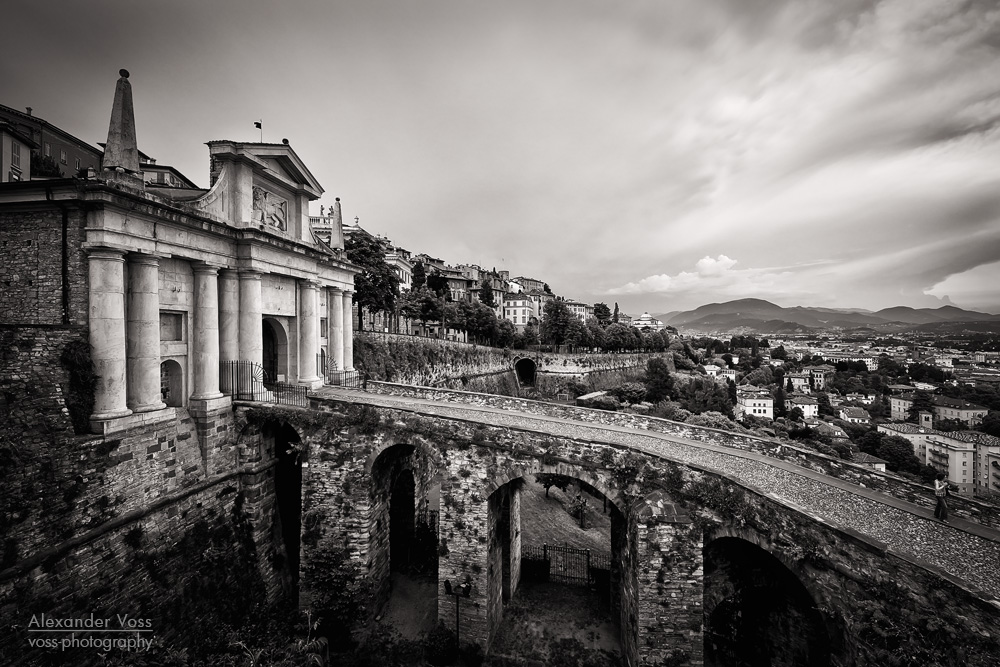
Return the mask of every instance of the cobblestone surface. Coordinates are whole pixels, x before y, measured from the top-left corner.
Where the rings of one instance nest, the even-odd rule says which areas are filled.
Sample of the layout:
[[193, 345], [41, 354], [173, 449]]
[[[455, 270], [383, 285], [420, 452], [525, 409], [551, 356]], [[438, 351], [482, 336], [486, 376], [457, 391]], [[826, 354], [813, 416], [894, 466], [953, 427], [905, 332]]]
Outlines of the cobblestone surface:
[[750, 453], [729, 451], [716, 446], [661, 434], [607, 426], [594, 426], [570, 420], [511, 412], [496, 409], [356, 392], [338, 392], [329, 396], [391, 408], [412, 410], [428, 415], [477, 421], [489, 425], [531, 430], [558, 436], [625, 446], [701, 468], [718, 471], [757, 488], [835, 526], [851, 529], [885, 544], [893, 552], [907, 557], [921, 559], [1000, 601], [1000, 532], [958, 519], [947, 526], [932, 519], [928, 510], [853, 484], [783, 462]]

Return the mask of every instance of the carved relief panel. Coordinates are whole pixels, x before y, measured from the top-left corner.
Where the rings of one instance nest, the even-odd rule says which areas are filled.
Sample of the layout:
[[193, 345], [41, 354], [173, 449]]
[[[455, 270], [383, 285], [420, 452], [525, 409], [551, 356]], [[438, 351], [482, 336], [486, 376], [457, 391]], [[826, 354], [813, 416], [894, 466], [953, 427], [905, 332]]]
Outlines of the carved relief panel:
[[262, 224], [274, 227], [282, 231], [287, 231], [287, 200], [258, 186], [253, 186], [253, 223]]

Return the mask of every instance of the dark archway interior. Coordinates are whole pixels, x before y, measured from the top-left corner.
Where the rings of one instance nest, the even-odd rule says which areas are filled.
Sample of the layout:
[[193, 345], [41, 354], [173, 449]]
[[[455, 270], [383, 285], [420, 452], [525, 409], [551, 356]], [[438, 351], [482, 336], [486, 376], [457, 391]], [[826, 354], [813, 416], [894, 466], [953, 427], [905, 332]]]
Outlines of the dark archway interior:
[[705, 547], [705, 667], [746, 667], [764, 665], [775, 667], [830, 667], [830, 643], [823, 618], [809, 593], [797, 577], [776, 558], [758, 546], [737, 538], [726, 537], [715, 540]]
[[390, 570], [395, 571], [406, 571], [410, 563], [412, 546], [414, 541], [415, 523], [415, 484], [412, 472], [408, 469], [400, 471], [391, 490], [389, 513], [390, 533]]
[[528, 358], [523, 358], [516, 361], [514, 366], [519, 382], [523, 385], [534, 386], [536, 373], [536, 365], [534, 361]]
[[265, 320], [262, 324], [262, 342], [263, 346], [262, 363], [265, 374], [265, 382], [275, 382], [278, 374], [278, 345], [277, 338], [272, 325]]
[[276, 461], [275, 469], [276, 531], [284, 551], [284, 559], [280, 566], [283, 581], [292, 596], [297, 597], [299, 576], [302, 499], [302, 471], [298, 448], [301, 439], [295, 429], [285, 424], [273, 432]]

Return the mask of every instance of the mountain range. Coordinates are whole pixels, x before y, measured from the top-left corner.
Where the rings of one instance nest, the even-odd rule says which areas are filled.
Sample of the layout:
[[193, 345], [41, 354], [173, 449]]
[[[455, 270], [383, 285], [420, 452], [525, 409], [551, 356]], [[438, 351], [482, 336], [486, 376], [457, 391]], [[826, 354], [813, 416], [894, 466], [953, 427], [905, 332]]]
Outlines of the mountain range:
[[898, 306], [875, 311], [860, 309], [840, 309], [798, 306], [785, 308], [765, 300], [749, 298], [720, 303], [707, 304], [690, 311], [673, 311], [655, 316], [668, 325], [683, 329], [706, 331], [750, 330], [762, 333], [803, 333], [831, 329], [872, 329], [888, 332], [896, 332], [915, 329], [930, 332], [939, 330], [953, 332], [965, 329], [977, 331], [1000, 331], [1000, 316], [963, 309], [949, 305], [934, 309]]

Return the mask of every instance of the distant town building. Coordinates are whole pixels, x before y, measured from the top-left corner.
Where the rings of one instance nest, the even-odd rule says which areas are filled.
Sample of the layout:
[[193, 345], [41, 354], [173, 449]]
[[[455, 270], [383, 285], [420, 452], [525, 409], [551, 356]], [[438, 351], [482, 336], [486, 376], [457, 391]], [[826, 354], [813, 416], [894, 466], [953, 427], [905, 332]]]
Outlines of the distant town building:
[[850, 423], [867, 424], [871, 422], [871, 418], [868, 412], [862, 408], [852, 407], [841, 407], [839, 413], [841, 419]]
[[887, 461], [872, 455], [862, 452], [858, 452], [853, 455], [852, 460], [853, 462], [875, 470], [881, 472], [885, 472]]
[[736, 415], [738, 419], [748, 414], [757, 417], [773, 420], [773, 398], [767, 390], [751, 385], [737, 386], [737, 396]]
[[915, 456], [924, 464], [934, 467], [945, 474], [949, 482], [957, 486], [962, 495], [994, 496], [1000, 493], [1000, 438], [976, 431], [962, 431], [944, 432], [908, 423], [888, 423], [877, 426], [880, 432], [905, 438], [912, 443]]

